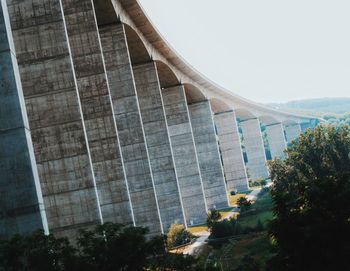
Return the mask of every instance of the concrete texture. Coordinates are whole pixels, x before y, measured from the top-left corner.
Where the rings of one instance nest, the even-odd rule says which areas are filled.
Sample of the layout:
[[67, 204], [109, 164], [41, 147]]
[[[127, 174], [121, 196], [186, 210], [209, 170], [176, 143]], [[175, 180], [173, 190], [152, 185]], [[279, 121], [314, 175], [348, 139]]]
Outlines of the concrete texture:
[[9, 237], [14, 234], [19, 233], [28, 233], [40, 228], [48, 232], [46, 217], [34, 154], [26, 112], [15, 51], [12, 38], [12, 33], [8, 16], [6, 1], [1, 0], [0, 3], [0, 110], [0, 204], [1, 208], [0, 219], [0, 236]]
[[[88, 229], [106, 221], [118, 222], [148, 227], [152, 235], [164, 232], [171, 223], [196, 224], [203, 221], [205, 209], [227, 207], [224, 176], [209, 102], [202, 100], [211, 99], [215, 113], [239, 107], [244, 116], [263, 118], [283, 123], [304, 123], [313, 118], [273, 110], [236, 96], [209, 81], [183, 61], [168, 45], [151, 24], [136, 0], [1, 0], [0, 43], [0, 203], [5, 207], [0, 216], [0, 234], [10, 235], [15, 232], [26, 232], [38, 227], [60, 236], [75, 238], [78, 229]], [[260, 177], [267, 176], [260, 132], [255, 124], [244, 135], [253, 138], [246, 145], [250, 165]], [[238, 140], [234, 127], [221, 141], [223, 164], [242, 155], [233, 152], [232, 140]], [[167, 101], [164, 109], [160, 88], [175, 86], [184, 81], [185, 94], [191, 104], [190, 121], [186, 117], [186, 103], [178, 88], [175, 96], [163, 96]], [[288, 142], [299, 134], [300, 126], [296, 128], [285, 127]], [[225, 177], [235, 179], [228, 173], [243, 175], [225, 166]], [[10, 37], [12, 31], [13, 45]]]
[[139, 106], [134, 82], [132, 69], [123, 24], [112, 24], [99, 26], [101, 39], [110, 89], [113, 105], [115, 117], [117, 124], [119, 137], [130, 195], [134, 217], [135, 225], [149, 228], [151, 233], [161, 233], [161, 227], [151, 172], [146, 146]]
[[87, 228], [101, 223], [101, 219], [91, 164], [85, 137], [82, 115], [79, 103], [66, 36], [60, 3], [58, 0], [45, 0], [41, 1], [27, 0], [19, 1], [7, 0], [14, 41], [31, 132], [47, 218], [50, 231], [60, 236], [74, 237], [77, 229]]
[[145, 136], [146, 137], [147, 149], [153, 177], [157, 200], [163, 228], [166, 232], [171, 224], [176, 223], [184, 224], [184, 219], [183, 208], [181, 203], [174, 163], [169, 137], [163, 104], [156, 67], [154, 62], [147, 63], [133, 66], [134, 76]]
[[189, 110], [193, 132], [202, 179], [208, 209], [218, 209], [227, 207], [228, 204], [225, 181], [220, 157], [212, 115], [209, 101], [205, 101], [201, 102], [195, 103], [189, 105]]
[[284, 133], [283, 127], [281, 123], [276, 123], [278, 124], [267, 125], [265, 130], [267, 135], [268, 142], [270, 149], [272, 159], [277, 158], [281, 158], [281, 159], [285, 157], [284, 152], [287, 146]]
[[295, 124], [291, 125], [288, 125], [284, 126], [284, 129], [287, 142], [289, 144], [298, 137], [301, 132], [301, 128], [299, 124]]
[[245, 191], [249, 190], [248, 179], [246, 173], [241, 144], [235, 113], [233, 110], [228, 112], [218, 113], [214, 115], [216, 130], [218, 136], [221, 155], [225, 176], [227, 190], [228, 192], [236, 190], [239, 191]]
[[248, 119], [240, 122], [240, 126], [242, 130], [243, 136], [243, 142], [247, 156], [248, 161], [246, 166], [248, 170], [248, 177], [253, 180], [260, 179], [260, 178], [264, 179], [268, 177], [268, 173], [266, 165], [266, 159], [264, 147], [260, 127], [260, 123], [258, 119]]
[[207, 212], [202, 182], [196, 152], [186, 99], [183, 85], [173, 87], [162, 90], [162, 95], [172, 149], [173, 151], [175, 165], [177, 173], [180, 192], [186, 219], [187, 225], [201, 224], [206, 222]]
[[62, 4], [67, 33], [75, 75], [76, 83], [79, 94], [85, 129], [95, 177], [102, 218], [104, 222], [111, 222], [127, 224], [133, 224], [129, 199], [120, 151], [114, 116], [104, 64], [97, 25], [94, 13], [93, 5], [91, 0], [61, 0]]

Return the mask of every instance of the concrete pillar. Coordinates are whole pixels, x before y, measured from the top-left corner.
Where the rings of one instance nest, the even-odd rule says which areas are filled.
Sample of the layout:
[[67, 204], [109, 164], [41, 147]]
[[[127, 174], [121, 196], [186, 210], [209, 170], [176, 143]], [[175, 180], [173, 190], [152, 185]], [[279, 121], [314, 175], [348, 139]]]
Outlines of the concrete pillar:
[[99, 26], [101, 40], [110, 89], [121, 148], [130, 195], [135, 222], [136, 226], [148, 227], [152, 233], [161, 233], [161, 225], [154, 189], [150, 166], [146, 146], [143, 128], [133, 75], [125, 34], [124, 26], [121, 24], [110, 24], [108, 25]]
[[20, 1], [8, 0], [8, 6], [22, 85], [29, 121], [39, 175], [50, 232], [59, 235], [74, 237], [77, 229], [88, 228], [101, 223], [101, 215], [96, 192], [96, 187], [85, 135], [82, 115], [74, 78], [61, 7], [59, 0], [45, 0], [41, 1], [27, 0]]
[[0, 236], [9, 237], [17, 233], [29, 233], [40, 228], [48, 232], [46, 217], [36, 164], [34, 154], [27, 117], [15, 51], [12, 38], [12, 33], [8, 16], [7, 6], [5, 0], [1, 0], [0, 3], [0, 110], [0, 204], [1, 208], [0, 225]]
[[183, 204], [187, 225], [201, 224], [206, 222], [207, 212], [202, 182], [197, 158], [192, 129], [189, 117], [188, 108], [183, 86], [176, 86], [162, 90], [162, 95], [172, 149], [174, 156], [174, 160], [178, 178], [179, 187]]
[[93, 4], [91, 0], [61, 0], [69, 45], [75, 74], [76, 84], [79, 94], [80, 100], [93, 168], [95, 173], [96, 183], [102, 216], [104, 222], [110, 222], [128, 224], [133, 224], [133, 220], [132, 211], [130, 206], [129, 193], [125, 178], [123, 161], [121, 156], [119, 142], [110, 93], [104, 63], [97, 24], [95, 17]]
[[235, 112], [233, 110], [228, 112], [218, 113], [214, 115], [214, 119], [216, 127], [216, 131], [218, 136], [221, 155], [222, 159], [226, 182], [228, 192], [236, 190], [239, 191], [245, 191], [249, 190], [249, 185], [242, 153], [240, 135], [239, 137], [238, 129]]
[[293, 140], [297, 139], [297, 138], [301, 132], [301, 129], [299, 124], [293, 124], [289, 125], [285, 125], [284, 128], [286, 139], [288, 144], [290, 144]]
[[142, 119], [146, 140], [148, 153], [159, 207], [162, 224], [165, 232], [172, 223], [178, 223], [185, 224], [184, 218], [183, 207], [181, 203], [180, 195], [170, 142], [160, 88], [156, 67], [154, 62], [137, 65], [133, 67], [135, 83]]
[[206, 101], [190, 104], [189, 109], [191, 121], [197, 154], [205, 193], [206, 201], [208, 209], [212, 209], [213, 208], [218, 209], [227, 207], [228, 205], [225, 181], [221, 162], [212, 115], [209, 101]]
[[244, 144], [248, 160], [247, 165], [248, 172], [250, 176], [248, 176], [251, 180], [255, 180], [260, 178], [264, 179], [268, 178], [268, 173], [266, 165], [266, 158], [264, 146], [260, 127], [260, 123], [258, 119], [254, 118], [255, 119], [250, 119], [239, 122], [242, 129], [243, 137], [243, 144]]
[[284, 152], [286, 148], [286, 142], [283, 127], [281, 123], [277, 123], [275, 124], [267, 125], [265, 130], [267, 135], [268, 142], [270, 149], [272, 159], [277, 158], [281, 158], [281, 159], [285, 157]]

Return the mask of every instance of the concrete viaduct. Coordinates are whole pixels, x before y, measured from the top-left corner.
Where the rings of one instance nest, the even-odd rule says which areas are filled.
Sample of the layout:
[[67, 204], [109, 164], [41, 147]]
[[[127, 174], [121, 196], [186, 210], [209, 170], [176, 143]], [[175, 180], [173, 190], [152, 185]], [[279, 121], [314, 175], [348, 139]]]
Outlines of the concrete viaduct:
[[[248, 179], [268, 178], [265, 150], [267, 144], [273, 157], [283, 158], [286, 146], [306, 128], [315, 125], [317, 121], [309, 117], [282, 112], [254, 103], [216, 85], [191, 67], [169, 46], [152, 24], [136, 0], [0, 0], [0, 235], [8, 236], [17, 233], [24, 233], [41, 228], [61, 236], [75, 237], [77, 229], [88, 228], [107, 221], [149, 227], [151, 235], [166, 232], [171, 223], [181, 223], [187, 226], [204, 223], [209, 209], [228, 207], [227, 195], [233, 190], [243, 191], [249, 188]], [[261, 126], [266, 134], [267, 143], [263, 141]]]

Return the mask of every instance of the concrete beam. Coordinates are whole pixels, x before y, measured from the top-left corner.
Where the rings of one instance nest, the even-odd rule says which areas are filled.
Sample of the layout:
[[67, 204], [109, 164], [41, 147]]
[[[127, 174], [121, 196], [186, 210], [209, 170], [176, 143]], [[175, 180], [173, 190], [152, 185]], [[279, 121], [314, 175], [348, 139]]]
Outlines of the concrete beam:
[[179, 188], [183, 205], [187, 225], [201, 224], [206, 222], [207, 212], [202, 181], [199, 168], [194, 141], [184, 89], [184, 87], [180, 85], [162, 90], [162, 95], [169, 133], [171, 143], [174, 156], [174, 160], [178, 178]]
[[40, 228], [48, 232], [47, 222], [39, 180], [29, 128], [20, 78], [10, 25], [6, 1], [0, 0], [0, 112], [0, 204], [1, 208], [0, 223], [0, 236], [9, 237], [17, 233], [22, 234], [29, 233]]
[[285, 157], [284, 152], [287, 146], [284, 133], [283, 127], [281, 123], [276, 123], [278, 124], [267, 125], [265, 130], [267, 135], [268, 142], [270, 149], [272, 159], [277, 158], [281, 158], [281, 159]]
[[101, 223], [101, 214], [96, 192], [96, 187], [87, 144], [79, 98], [76, 88], [73, 69], [65, 31], [65, 25], [59, 0], [44, 0], [39, 2], [31, 0], [18, 1], [14, 0], [7, 1], [23, 89], [39, 175], [50, 232], [60, 236], [75, 237], [77, 229], [89, 228]]
[[242, 129], [243, 137], [243, 143], [245, 147], [246, 152], [248, 161], [246, 166], [248, 170], [248, 177], [253, 180], [260, 179], [260, 178], [264, 179], [268, 178], [268, 173], [266, 165], [266, 158], [264, 146], [260, 127], [260, 123], [258, 119], [254, 118], [239, 122]]
[[141, 116], [129, 53], [123, 24], [99, 25], [101, 40], [112, 100], [121, 148], [130, 195], [135, 223], [136, 226], [148, 227], [153, 234], [161, 232], [161, 226], [152, 177]]
[[284, 129], [286, 137], [287, 143], [289, 144], [294, 140], [298, 138], [298, 137], [301, 132], [301, 128], [299, 124], [294, 124], [292, 125], [288, 125], [284, 126]]
[[158, 203], [162, 224], [165, 232], [171, 224], [176, 223], [185, 224], [183, 211], [174, 163], [167, 125], [156, 67], [154, 62], [151, 62], [133, 66], [134, 76], [143, 125], [146, 139], [147, 147]]
[[209, 101], [207, 99], [206, 101], [190, 104], [189, 109], [195, 144], [197, 152], [200, 169], [205, 193], [206, 201], [208, 209], [218, 209], [228, 207], [228, 202], [224, 177], [218, 146], [212, 114]]
[[225, 176], [227, 188], [228, 192], [236, 190], [239, 191], [245, 191], [249, 190], [248, 178], [247, 177], [245, 165], [242, 152], [240, 136], [239, 136], [237, 123], [235, 113], [233, 110], [228, 112], [218, 113], [214, 115], [216, 130], [218, 136], [221, 155]]

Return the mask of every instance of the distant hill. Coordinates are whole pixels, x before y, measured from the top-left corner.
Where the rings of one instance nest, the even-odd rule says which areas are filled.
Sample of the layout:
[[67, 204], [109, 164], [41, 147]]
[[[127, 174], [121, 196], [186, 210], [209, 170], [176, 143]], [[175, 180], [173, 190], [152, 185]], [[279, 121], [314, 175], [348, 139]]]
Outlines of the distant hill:
[[312, 113], [318, 115], [322, 115], [325, 113], [330, 113], [343, 114], [350, 111], [350, 98], [322, 98], [318, 99], [309, 99], [292, 101], [284, 103], [273, 103], [267, 104], [277, 109], [280, 109], [294, 112], [305, 113]]

